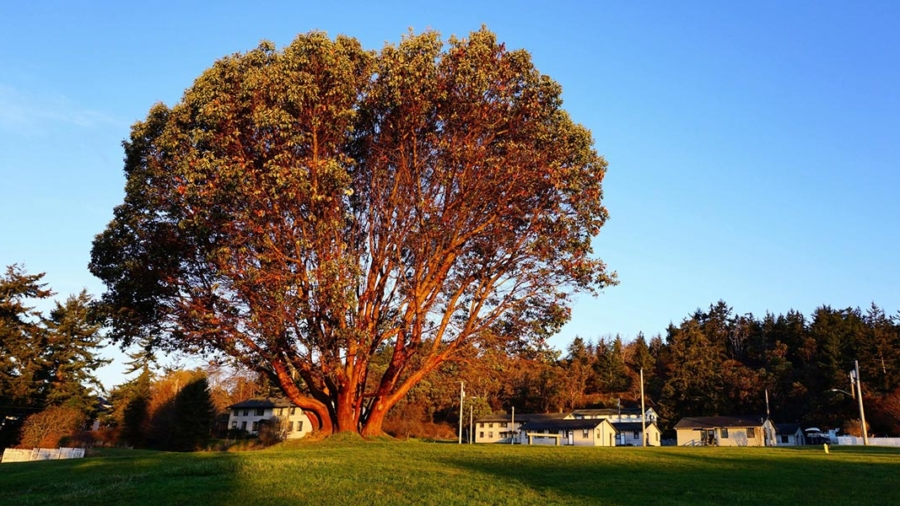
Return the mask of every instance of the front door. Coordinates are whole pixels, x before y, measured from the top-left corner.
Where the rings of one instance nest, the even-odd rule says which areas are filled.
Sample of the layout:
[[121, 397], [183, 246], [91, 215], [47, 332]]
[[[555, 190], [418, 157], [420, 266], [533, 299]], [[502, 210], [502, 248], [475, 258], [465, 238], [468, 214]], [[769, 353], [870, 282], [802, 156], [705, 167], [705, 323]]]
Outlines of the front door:
[[715, 430], [713, 429], [709, 429], [707, 430], [706, 431], [706, 437], [704, 443], [704, 444], [709, 445], [715, 445], [716, 443], [715, 434]]

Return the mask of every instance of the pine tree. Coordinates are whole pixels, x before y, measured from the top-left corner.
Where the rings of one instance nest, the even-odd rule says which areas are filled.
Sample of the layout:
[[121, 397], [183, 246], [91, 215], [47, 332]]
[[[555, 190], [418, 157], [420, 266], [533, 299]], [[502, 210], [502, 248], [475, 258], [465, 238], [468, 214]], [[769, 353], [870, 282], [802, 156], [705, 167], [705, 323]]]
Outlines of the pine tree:
[[46, 400], [49, 405], [66, 406], [78, 409], [86, 414], [93, 409], [95, 394], [87, 387], [91, 385], [100, 390], [102, 386], [93, 373], [98, 368], [111, 362], [111, 360], [98, 358], [96, 352], [101, 346], [100, 324], [94, 322], [91, 312], [91, 299], [85, 290], [76, 296], [70, 296], [64, 304], [57, 303], [46, 323], [47, 329], [47, 344], [44, 350], [48, 380]]
[[42, 300], [50, 297], [54, 294], [40, 282], [44, 274], [29, 275], [18, 264], [7, 267], [5, 276], [0, 277], [0, 405], [22, 407], [43, 407], [46, 394], [46, 366], [44, 354], [46, 334], [41, 324], [42, 320], [40, 313], [31, 306], [27, 305], [29, 301]]
[[215, 414], [215, 408], [210, 395], [208, 381], [204, 376], [189, 383], [181, 389], [174, 399], [174, 422], [172, 444], [172, 449], [178, 451], [190, 451], [200, 448], [209, 440]]

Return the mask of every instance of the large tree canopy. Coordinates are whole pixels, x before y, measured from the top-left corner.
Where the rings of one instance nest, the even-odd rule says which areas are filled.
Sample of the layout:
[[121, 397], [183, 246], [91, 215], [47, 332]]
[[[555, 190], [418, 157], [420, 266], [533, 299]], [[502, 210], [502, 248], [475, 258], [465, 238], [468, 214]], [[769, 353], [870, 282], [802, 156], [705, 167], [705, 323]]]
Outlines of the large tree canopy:
[[[508, 340], [543, 339], [568, 319], [568, 301], [575, 291], [594, 291], [616, 282], [603, 263], [592, 255], [591, 242], [608, 216], [601, 202], [605, 161], [594, 151], [589, 131], [573, 122], [562, 108], [560, 85], [536, 71], [526, 51], [508, 51], [486, 28], [444, 44], [436, 33], [412, 34], [376, 53], [365, 51], [355, 39], [314, 33], [302, 35], [280, 52], [267, 42], [250, 52], [220, 59], [198, 79], [173, 108], [156, 104], [145, 121], [136, 124], [125, 146], [126, 196], [106, 230], [93, 243], [91, 271], [108, 285], [105, 299], [113, 335], [125, 344], [137, 339], [165, 346], [221, 351], [276, 381], [293, 402], [314, 414], [321, 430], [379, 434], [384, 416], [423, 376], [467, 347], [497, 346]], [[387, 365], [372, 366], [371, 357], [388, 353]]]

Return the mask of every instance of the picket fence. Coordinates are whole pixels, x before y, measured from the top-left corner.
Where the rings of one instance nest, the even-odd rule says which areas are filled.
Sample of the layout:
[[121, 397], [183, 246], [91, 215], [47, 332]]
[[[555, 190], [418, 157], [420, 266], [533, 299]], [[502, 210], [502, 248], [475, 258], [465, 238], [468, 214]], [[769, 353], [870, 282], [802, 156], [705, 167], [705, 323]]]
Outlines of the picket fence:
[[[868, 440], [870, 446], [887, 446], [900, 447], [900, 438], [876, 437], [870, 437]], [[836, 438], [838, 445], [864, 445], [863, 437], [850, 436], [840, 436]]]
[[80, 458], [84, 457], [84, 448], [61, 448], [49, 449], [45, 448], [23, 449], [12, 449], [8, 448], [4, 450], [1, 463], [18, 462]]

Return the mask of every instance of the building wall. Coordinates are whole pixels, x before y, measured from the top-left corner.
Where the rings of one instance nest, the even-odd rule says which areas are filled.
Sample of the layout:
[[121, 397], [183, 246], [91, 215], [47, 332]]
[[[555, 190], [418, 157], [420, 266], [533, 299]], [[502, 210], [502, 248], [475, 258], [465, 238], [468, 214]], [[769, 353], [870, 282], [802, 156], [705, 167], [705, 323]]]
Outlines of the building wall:
[[474, 429], [475, 443], [509, 443], [513, 433], [516, 431], [521, 424], [517, 422], [516, 423], [508, 422], [477, 422]]
[[[766, 429], [770, 431], [770, 434], [774, 434], [774, 429], [768, 421], [766, 425], [751, 428], [743, 427], [715, 428], [715, 444], [718, 446], [765, 446]], [[706, 435], [706, 430], [686, 429], [676, 429], [678, 446], [698, 446], [703, 444], [703, 440]], [[753, 432], [752, 436], [749, 432]]]
[[287, 439], [295, 439], [304, 437], [312, 431], [312, 424], [301, 408], [295, 407], [283, 407], [285, 408], [241, 409], [232, 409], [229, 413], [228, 429], [246, 430], [250, 434], [258, 434], [259, 422], [276, 417], [282, 421], [284, 433]]
[[[624, 432], [620, 432], [617, 438], [617, 446], [642, 446], [642, 443], [640, 431], [626, 431]], [[656, 425], [647, 425], [646, 430], [648, 437], [647, 442], [647, 446], [661, 446], [661, 433]]]
[[802, 435], [803, 434], [797, 433], [793, 434], [785, 434], [777, 435], [776, 440], [776, 446], [799, 446], [803, 444]]
[[[738, 427], [732, 427], [728, 428], [716, 428], [717, 446], [763, 446], [762, 427], [755, 427], [751, 429]], [[750, 431], [754, 434], [748, 435]]]
[[678, 446], [698, 446], [702, 445], [703, 439], [705, 432], [691, 428], [676, 429], [676, 438]]

